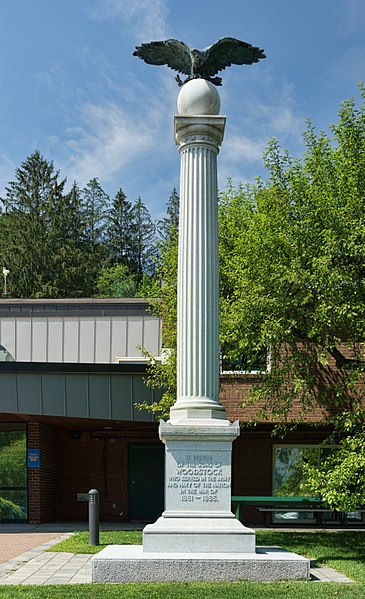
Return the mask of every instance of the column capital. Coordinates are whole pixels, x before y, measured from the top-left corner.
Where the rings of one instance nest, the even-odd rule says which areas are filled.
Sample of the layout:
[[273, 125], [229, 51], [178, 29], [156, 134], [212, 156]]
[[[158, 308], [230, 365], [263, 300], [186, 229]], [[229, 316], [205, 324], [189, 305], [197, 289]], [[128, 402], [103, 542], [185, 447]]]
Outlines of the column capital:
[[223, 140], [226, 118], [225, 116], [215, 115], [205, 115], [201, 116], [174, 116], [174, 137], [176, 145], [196, 143], [199, 144], [206, 143], [215, 145], [216, 147], [220, 146]]

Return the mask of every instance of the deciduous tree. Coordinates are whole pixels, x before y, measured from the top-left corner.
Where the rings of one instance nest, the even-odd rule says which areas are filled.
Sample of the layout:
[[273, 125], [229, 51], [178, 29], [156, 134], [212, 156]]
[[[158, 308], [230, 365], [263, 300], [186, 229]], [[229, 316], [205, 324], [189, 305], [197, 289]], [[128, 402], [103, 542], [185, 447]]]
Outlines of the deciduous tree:
[[[364, 363], [365, 315], [365, 93], [362, 89], [362, 104], [358, 107], [353, 99], [341, 104], [338, 123], [332, 126], [329, 133], [317, 132], [309, 121], [304, 137], [306, 150], [302, 158], [293, 158], [273, 139], [264, 157], [268, 175], [267, 181], [258, 180], [254, 185], [230, 186], [220, 199], [219, 212], [221, 304], [221, 345], [224, 356], [232, 360], [244, 356], [248, 367], [256, 362], [259, 354], [267, 348], [270, 352], [270, 368], [260, 376], [243, 406], [256, 406], [256, 421], [278, 422], [277, 432], [311, 419], [312, 411], [318, 408], [324, 425], [332, 427], [333, 432], [326, 442], [333, 448], [319, 470], [310, 464], [305, 467], [307, 492], [320, 493], [334, 509], [353, 509], [365, 500], [365, 491], [358, 481], [365, 461]], [[174, 342], [175, 292], [171, 253], [166, 253], [165, 266], [170, 275], [171, 286], [162, 289], [161, 315], [171, 314], [171, 320], [165, 320], [164, 334]], [[341, 470], [341, 463], [346, 464], [346, 477]], [[170, 294], [174, 299], [170, 306]]]

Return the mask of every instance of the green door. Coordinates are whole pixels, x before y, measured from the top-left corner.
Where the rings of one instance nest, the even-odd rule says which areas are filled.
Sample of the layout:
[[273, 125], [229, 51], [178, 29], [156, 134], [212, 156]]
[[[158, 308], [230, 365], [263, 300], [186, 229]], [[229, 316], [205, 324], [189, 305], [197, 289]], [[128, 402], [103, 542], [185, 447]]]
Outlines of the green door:
[[129, 519], [133, 521], [142, 521], [153, 522], [161, 515], [164, 509], [164, 445], [161, 443], [155, 444], [129, 444]]

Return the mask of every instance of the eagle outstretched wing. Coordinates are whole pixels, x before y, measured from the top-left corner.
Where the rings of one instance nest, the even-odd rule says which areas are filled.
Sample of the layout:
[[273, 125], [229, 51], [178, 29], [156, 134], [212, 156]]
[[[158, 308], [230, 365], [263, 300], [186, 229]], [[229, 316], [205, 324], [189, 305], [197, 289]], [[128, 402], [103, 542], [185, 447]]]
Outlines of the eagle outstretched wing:
[[206, 59], [205, 68], [206, 74], [211, 77], [221, 70], [234, 64], [241, 65], [245, 64], [249, 65], [256, 62], [266, 57], [263, 50], [246, 42], [229, 37], [223, 37], [212, 45], [203, 50]]
[[172, 69], [187, 75], [191, 75], [192, 64], [190, 48], [183, 42], [175, 39], [170, 39], [163, 41], [157, 41], [148, 43], [144, 43], [136, 47], [136, 51], [132, 54], [142, 59], [148, 64], [157, 65], [167, 65]]

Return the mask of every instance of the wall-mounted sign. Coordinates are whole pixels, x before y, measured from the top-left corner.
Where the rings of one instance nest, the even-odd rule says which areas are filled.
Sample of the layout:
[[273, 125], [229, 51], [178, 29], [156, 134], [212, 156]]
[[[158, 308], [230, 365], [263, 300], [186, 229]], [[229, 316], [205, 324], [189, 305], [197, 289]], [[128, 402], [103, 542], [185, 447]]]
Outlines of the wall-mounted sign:
[[77, 493], [77, 501], [85, 502], [89, 502], [89, 493]]
[[38, 448], [29, 448], [27, 452], [27, 464], [28, 468], [40, 468], [40, 449]]

